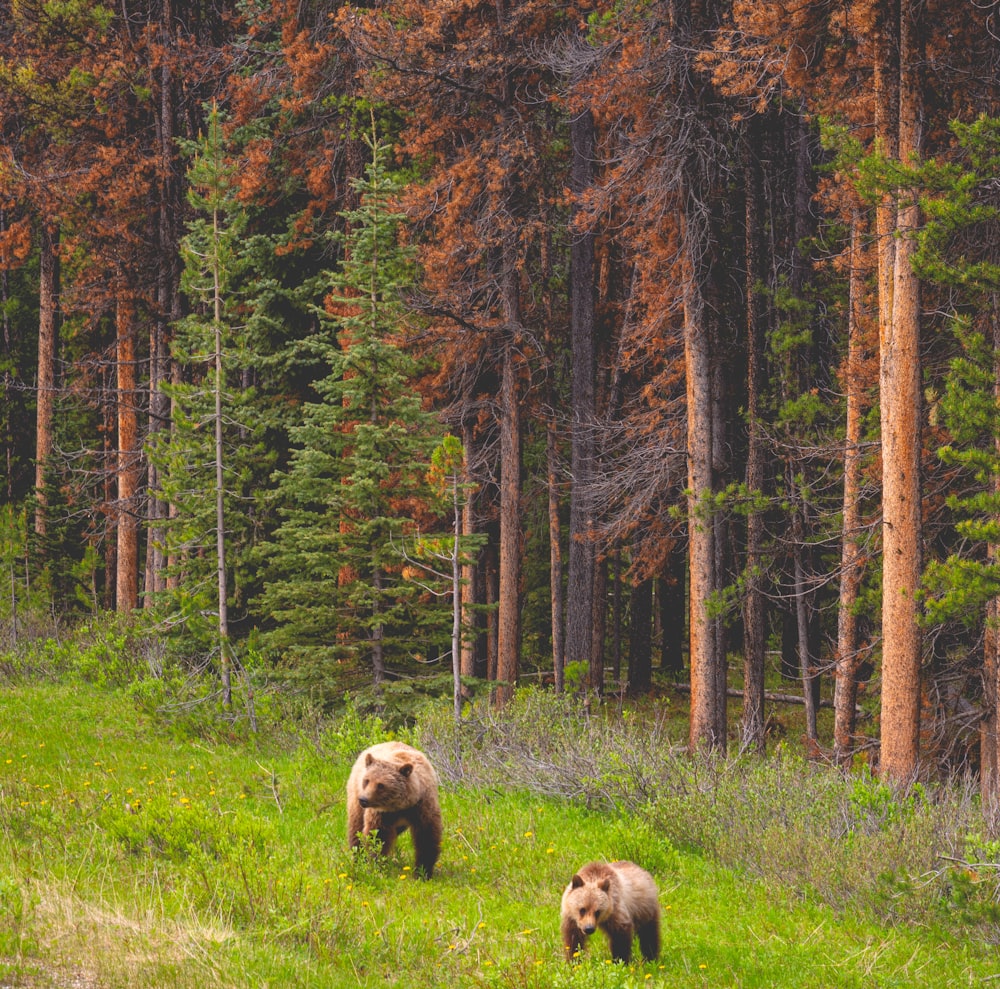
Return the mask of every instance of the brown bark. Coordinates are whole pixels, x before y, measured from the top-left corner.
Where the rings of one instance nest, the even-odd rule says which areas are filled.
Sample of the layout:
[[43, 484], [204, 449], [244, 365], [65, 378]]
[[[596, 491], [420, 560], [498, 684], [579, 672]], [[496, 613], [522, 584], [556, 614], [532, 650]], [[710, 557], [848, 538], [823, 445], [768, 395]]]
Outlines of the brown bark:
[[[169, 428], [170, 403], [163, 387], [170, 375], [168, 325], [180, 318], [178, 224], [182, 215], [177, 142], [175, 136], [176, 99], [174, 65], [176, 44], [174, 2], [164, 0], [160, 18], [161, 63], [159, 74], [159, 110], [157, 118], [157, 139], [160, 161], [159, 205], [157, 219], [157, 313], [150, 323], [149, 358], [149, 438], [154, 444], [158, 433]], [[155, 594], [166, 589], [165, 522], [169, 506], [156, 495], [160, 484], [157, 465], [151, 461], [148, 466], [147, 531], [145, 585], [145, 607], [151, 607], [155, 601]]]
[[59, 264], [58, 253], [59, 231], [57, 226], [43, 221], [41, 232], [39, 285], [39, 320], [36, 433], [35, 490], [36, 503], [34, 527], [37, 534], [44, 539], [46, 532], [46, 473], [49, 469], [53, 443], [53, 415], [56, 384], [56, 365], [58, 330], [59, 286]]
[[860, 664], [858, 622], [855, 610], [861, 579], [859, 536], [861, 521], [860, 505], [862, 417], [863, 395], [861, 383], [862, 343], [862, 304], [863, 282], [858, 252], [861, 233], [860, 219], [856, 214], [852, 221], [850, 257], [848, 317], [848, 352], [841, 385], [846, 399], [841, 565], [834, 692], [834, 757], [838, 764], [847, 767], [853, 756], [858, 688], [857, 673]]
[[[476, 599], [477, 577], [477, 567], [472, 554], [466, 554], [462, 567], [461, 603], [462, 623], [464, 631], [461, 644], [460, 667], [461, 677], [473, 677], [477, 674], [475, 660], [475, 613], [473, 608]], [[463, 448], [465, 452], [464, 481], [468, 494], [464, 501], [462, 509], [462, 535], [468, 538], [475, 533], [475, 514], [472, 481], [469, 465], [474, 441], [471, 427], [467, 423], [463, 428]]]
[[594, 601], [593, 619], [594, 625], [588, 682], [591, 691], [598, 694], [603, 693], [605, 673], [605, 659], [607, 624], [607, 599], [608, 569], [606, 560], [600, 559], [595, 564], [593, 597]]
[[[995, 814], [1000, 803], [1000, 618], [1000, 598], [994, 597], [987, 605], [984, 637], [983, 690], [983, 715], [980, 727], [980, 770], [982, 803], [988, 818]], [[994, 352], [1000, 356], [1000, 313], [994, 300], [992, 319]], [[1000, 405], [1000, 357], [995, 366], [994, 395]], [[1000, 546], [992, 543], [988, 549], [989, 562], [995, 565], [1000, 557]], [[1000, 477], [993, 477], [994, 494], [1000, 494]], [[1000, 436], [995, 441], [996, 452], [1000, 456]]]
[[[571, 478], [565, 649], [567, 663], [589, 662], [594, 648], [594, 590], [596, 555], [592, 539], [591, 476], [594, 466], [595, 387], [594, 300], [594, 238], [591, 232], [571, 231], [571, 258], [570, 277], [572, 374], [571, 391]], [[592, 184], [594, 156], [594, 124], [590, 111], [582, 111], [570, 121], [572, 154], [572, 191], [579, 196]], [[591, 686], [599, 690], [602, 684], [595, 675], [591, 677]]]
[[546, 425], [546, 443], [550, 577], [550, 594], [554, 686], [556, 693], [562, 693], [564, 688], [565, 658], [562, 579], [563, 573], [559, 501], [558, 456], [555, 424], [550, 418]]
[[629, 662], [628, 691], [631, 696], [638, 696], [648, 692], [652, 681], [652, 645], [651, 636], [653, 605], [653, 581], [648, 577], [632, 588], [631, 599], [631, 620], [629, 642]]
[[[748, 444], [745, 480], [751, 495], [763, 491], [765, 484], [765, 442], [761, 417], [762, 393], [766, 377], [764, 302], [760, 287], [764, 277], [762, 236], [763, 232], [760, 209], [763, 198], [763, 177], [757, 150], [761, 140], [760, 127], [756, 126], [750, 131], [745, 170], [746, 207], [745, 219], [747, 354], [747, 404]], [[764, 683], [766, 648], [766, 606], [762, 585], [765, 529], [763, 514], [752, 509], [747, 515], [745, 576], [746, 588], [743, 605], [744, 640], [742, 733], [744, 746], [763, 752], [765, 747], [764, 724]]]
[[116, 514], [116, 610], [120, 612], [133, 611], [138, 605], [139, 520], [137, 502], [139, 489], [140, 461], [136, 377], [136, 344], [131, 305], [121, 300], [116, 309], [116, 328], [117, 412], [118, 442], [116, 467], [117, 489]]
[[666, 567], [659, 581], [659, 614], [662, 633], [661, 656], [661, 664], [664, 671], [677, 674], [684, 670], [683, 647], [685, 633], [686, 571], [686, 563], [683, 551], [679, 548], [674, 548], [670, 552]]
[[[899, 189], [893, 227], [895, 245], [891, 267], [891, 296], [880, 299], [880, 379], [883, 499], [883, 555], [881, 741], [880, 772], [883, 778], [906, 782], [915, 775], [918, 766], [921, 645], [916, 596], [921, 570], [920, 426], [921, 422], [920, 307], [919, 283], [910, 264], [915, 245], [912, 236], [920, 217], [915, 192]], [[912, 0], [903, 0], [900, 7], [887, 3], [888, 17], [898, 19], [898, 154], [904, 163], [919, 152], [921, 144], [919, 87], [916, 72], [917, 4]]]
[[500, 441], [501, 447], [499, 577], [497, 664], [496, 679], [502, 683], [495, 693], [495, 702], [503, 705], [512, 695], [519, 673], [520, 633], [521, 530], [520, 508], [521, 434], [518, 363], [513, 343], [508, 343], [503, 358], [500, 404]]
[[[710, 336], [706, 323], [698, 270], [693, 258], [693, 245], [685, 242], [685, 262], [683, 293], [687, 410], [688, 485], [687, 506], [689, 557], [689, 640], [691, 699], [689, 743], [691, 749], [723, 747], [726, 741], [718, 705], [716, 640], [714, 624], [708, 613], [708, 601], [715, 584], [715, 545], [713, 517], [703, 500], [713, 491], [711, 363]], [[685, 240], [695, 234], [685, 230]]]

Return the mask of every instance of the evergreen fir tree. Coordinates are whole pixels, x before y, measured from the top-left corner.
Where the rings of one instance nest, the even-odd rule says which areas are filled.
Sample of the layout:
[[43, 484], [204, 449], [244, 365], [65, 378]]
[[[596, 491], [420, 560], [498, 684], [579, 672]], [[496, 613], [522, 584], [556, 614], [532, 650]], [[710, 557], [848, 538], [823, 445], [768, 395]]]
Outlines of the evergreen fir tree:
[[955, 472], [948, 506], [953, 511], [959, 548], [944, 559], [930, 561], [924, 576], [928, 622], [955, 620], [970, 626], [982, 621], [984, 605], [1000, 593], [1000, 560], [995, 549], [1000, 542], [1000, 312], [1000, 267], [994, 250], [1000, 225], [1000, 206], [995, 177], [1000, 166], [1000, 120], [984, 117], [969, 125], [955, 125], [964, 162], [926, 165], [921, 176], [926, 189], [923, 205], [928, 220], [920, 235], [917, 263], [923, 278], [949, 290], [952, 307], [951, 325], [960, 349], [951, 362], [940, 394], [930, 393], [932, 421], [946, 428], [951, 441], [939, 449], [939, 458]]
[[425, 410], [414, 386], [420, 365], [406, 345], [407, 313], [402, 292], [414, 283], [413, 253], [400, 242], [399, 233], [404, 217], [392, 205], [400, 187], [388, 168], [388, 146], [372, 138], [372, 158], [364, 178], [355, 183], [360, 205], [344, 213], [343, 259], [320, 317], [320, 330], [305, 345], [329, 370], [315, 385], [317, 400], [303, 407], [301, 423], [290, 431], [295, 446], [288, 470], [278, 479], [282, 521], [270, 551], [270, 578], [263, 596], [264, 611], [276, 622], [267, 639], [283, 656], [295, 674], [314, 682], [329, 679], [337, 664], [369, 667], [376, 687], [380, 686], [391, 663], [424, 656], [433, 646], [434, 633], [422, 629], [447, 630], [447, 619], [425, 585], [432, 578], [406, 557], [404, 545], [435, 500], [426, 478], [431, 452], [442, 434], [437, 418]]
[[182, 143], [190, 158], [188, 199], [195, 212], [181, 245], [185, 266], [181, 284], [194, 311], [174, 327], [173, 358], [182, 368], [183, 382], [168, 386], [172, 407], [171, 430], [157, 433], [149, 456], [160, 466], [161, 496], [171, 508], [165, 527], [168, 585], [163, 604], [184, 619], [189, 634], [211, 638], [219, 652], [225, 704], [229, 702], [231, 653], [228, 618], [233, 552], [242, 553], [250, 541], [251, 464], [261, 452], [250, 424], [254, 419], [254, 389], [244, 387], [245, 370], [253, 364], [247, 345], [247, 316], [252, 307], [237, 288], [247, 266], [244, 240], [247, 216], [237, 197], [235, 171], [220, 112], [212, 106], [205, 134], [196, 141]]

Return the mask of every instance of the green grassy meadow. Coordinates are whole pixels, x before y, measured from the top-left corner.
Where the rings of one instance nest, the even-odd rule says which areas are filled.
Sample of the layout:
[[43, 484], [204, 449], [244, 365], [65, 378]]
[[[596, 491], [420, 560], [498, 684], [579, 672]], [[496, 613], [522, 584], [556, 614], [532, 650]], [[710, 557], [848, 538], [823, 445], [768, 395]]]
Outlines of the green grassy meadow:
[[[663, 783], [674, 796], [654, 801], [593, 799], [610, 788], [610, 777], [575, 797], [498, 779], [488, 763], [458, 779], [450, 764], [443, 776], [444, 848], [433, 880], [414, 879], [408, 835], [387, 862], [347, 853], [343, 788], [355, 753], [371, 742], [373, 725], [354, 717], [293, 732], [286, 724], [251, 737], [179, 729], [177, 722], [142, 709], [123, 692], [77, 683], [9, 685], [0, 693], [0, 986], [170, 987], [236, 986], [273, 987], [795, 987], [799, 989], [990, 986], [1000, 983], [995, 888], [967, 869], [914, 876], [888, 868], [908, 857], [893, 843], [942, 839], [932, 811], [882, 802], [880, 823], [830, 834], [840, 809], [810, 831], [792, 795], [807, 788], [748, 776], [733, 790], [737, 772], [723, 768], [715, 778], [664, 770]], [[565, 964], [558, 935], [560, 892], [576, 868], [591, 858], [634, 858], [655, 874], [664, 910], [662, 957], [655, 964], [611, 965], [602, 935], [593, 937], [580, 964]], [[858, 895], [846, 873], [881, 855]], [[570, 737], [555, 725], [547, 734], [570, 755]], [[765, 813], [746, 810], [783, 788]], [[409, 739], [429, 750], [419, 728]]]

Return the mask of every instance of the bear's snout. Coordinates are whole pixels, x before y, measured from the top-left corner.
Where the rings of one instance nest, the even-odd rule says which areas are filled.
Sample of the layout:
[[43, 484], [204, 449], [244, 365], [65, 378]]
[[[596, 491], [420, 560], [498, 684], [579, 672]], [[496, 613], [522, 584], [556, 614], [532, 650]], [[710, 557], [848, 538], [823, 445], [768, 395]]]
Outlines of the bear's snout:
[[592, 935], [596, 929], [596, 925], [591, 924], [587, 924], [582, 927], [583, 933], [587, 935]]
[[368, 808], [370, 805], [370, 801], [367, 797], [361, 796], [358, 798], [358, 802], [362, 808]]

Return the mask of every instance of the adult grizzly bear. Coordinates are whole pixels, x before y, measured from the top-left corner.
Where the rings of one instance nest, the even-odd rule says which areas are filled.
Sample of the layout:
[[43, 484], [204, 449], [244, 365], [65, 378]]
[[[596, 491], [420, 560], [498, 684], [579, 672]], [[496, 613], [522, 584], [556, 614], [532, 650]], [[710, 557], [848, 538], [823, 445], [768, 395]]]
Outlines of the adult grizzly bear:
[[660, 911], [657, 888], [653, 879], [646, 871], [630, 861], [618, 861], [609, 864], [593, 862], [583, 867], [575, 874], [563, 893], [561, 904], [561, 932], [567, 960], [571, 961], [582, 949], [588, 936], [600, 927], [608, 937], [613, 960], [629, 963], [631, 957], [633, 936], [638, 936], [640, 949], [646, 961], [658, 957], [660, 945]]
[[415, 871], [430, 879], [440, 853], [442, 822], [437, 790], [437, 774], [427, 757], [418, 750], [401, 742], [391, 741], [370, 746], [358, 756], [347, 781], [347, 811], [349, 844], [353, 849], [360, 844], [360, 836], [376, 832], [384, 855], [391, 853], [398, 835], [407, 829], [411, 830], [416, 858]]

